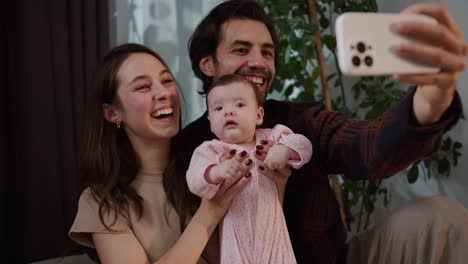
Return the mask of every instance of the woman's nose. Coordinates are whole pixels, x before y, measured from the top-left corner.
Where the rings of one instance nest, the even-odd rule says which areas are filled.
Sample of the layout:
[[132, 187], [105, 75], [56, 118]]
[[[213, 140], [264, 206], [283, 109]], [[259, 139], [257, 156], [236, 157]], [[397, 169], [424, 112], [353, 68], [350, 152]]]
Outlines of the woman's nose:
[[154, 98], [157, 100], [163, 100], [167, 98], [169, 93], [167, 89], [163, 87], [156, 87], [154, 93]]

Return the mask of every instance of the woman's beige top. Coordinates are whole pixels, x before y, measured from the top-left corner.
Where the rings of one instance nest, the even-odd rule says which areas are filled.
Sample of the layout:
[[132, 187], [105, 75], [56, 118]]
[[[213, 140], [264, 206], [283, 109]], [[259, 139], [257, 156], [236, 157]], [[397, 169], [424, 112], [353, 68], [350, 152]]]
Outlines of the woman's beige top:
[[[130, 220], [128, 221], [122, 216], [118, 217], [116, 223], [110, 227], [114, 230], [107, 230], [100, 220], [99, 213], [99, 206], [88, 188], [84, 190], [80, 197], [77, 214], [74, 222], [69, 232], [69, 237], [76, 242], [82, 245], [93, 248], [95, 247], [91, 236], [92, 233], [133, 233], [140, 242], [144, 249], [150, 261], [154, 262], [167, 252], [171, 248], [181, 235], [180, 224], [179, 217], [173, 207], [169, 205], [162, 184], [162, 173], [145, 173], [141, 172], [131, 184], [143, 199], [143, 216], [138, 220], [135, 210], [130, 210]], [[112, 215], [103, 214], [106, 224], [111, 225], [114, 219]], [[209, 260], [214, 256], [219, 255], [214, 252], [204, 252], [204, 256], [209, 256]], [[209, 251], [216, 250], [216, 241], [210, 241], [214, 246], [209, 247], [214, 249]], [[203, 256], [197, 263], [207, 263]], [[218, 262], [215, 259], [209, 263]]]

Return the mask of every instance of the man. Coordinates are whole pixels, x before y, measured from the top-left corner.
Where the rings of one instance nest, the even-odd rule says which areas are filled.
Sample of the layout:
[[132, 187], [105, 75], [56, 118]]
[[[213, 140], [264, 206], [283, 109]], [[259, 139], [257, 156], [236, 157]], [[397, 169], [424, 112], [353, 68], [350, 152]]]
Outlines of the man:
[[[348, 119], [340, 113], [326, 111], [320, 103], [296, 103], [268, 100], [264, 102], [265, 118], [262, 127], [272, 127], [277, 124], [284, 124], [297, 133], [305, 135], [313, 144], [314, 152], [311, 162], [297, 171], [293, 171], [288, 181], [284, 201], [284, 210], [289, 232], [298, 263], [332, 263], [344, 261], [346, 255], [345, 236], [336, 200], [329, 186], [328, 174], [342, 174], [352, 179], [386, 178], [407, 167], [413, 161], [437, 151], [443, 133], [457, 122], [461, 114], [461, 103], [455, 89], [460, 74], [465, 68], [465, 58], [468, 48], [463, 41], [463, 33], [444, 8], [435, 4], [417, 4], [403, 12], [427, 14], [440, 21], [437, 26], [414, 23], [401, 24], [397, 28], [399, 33], [419, 40], [423, 43], [398, 47], [397, 52], [402, 57], [442, 68], [438, 73], [422, 75], [396, 75], [395, 80], [416, 85], [398, 107], [369, 122]], [[237, 73], [254, 82], [265, 99], [275, 75], [275, 61], [279, 44], [273, 23], [260, 6], [253, 1], [233, 0], [223, 2], [212, 10], [200, 23], [190, 39], [189, 50], [193, 70], [203, 83], [203, 94], [215, 78], [230, 73]], [[213, 139], [206, 114], [190, 124], [181, 132], [178, 143], [183, 147], [179, 161], [185, 164], [179, 169], [186, 170], [194, 149], [204, 141]], [[405, 254], [402, 249], [394, 251], [391, 255]], [[284, 176], [287, 172], [276, 172], [279, 177]], [[364, 256], [366, 262], [372, 258]]]

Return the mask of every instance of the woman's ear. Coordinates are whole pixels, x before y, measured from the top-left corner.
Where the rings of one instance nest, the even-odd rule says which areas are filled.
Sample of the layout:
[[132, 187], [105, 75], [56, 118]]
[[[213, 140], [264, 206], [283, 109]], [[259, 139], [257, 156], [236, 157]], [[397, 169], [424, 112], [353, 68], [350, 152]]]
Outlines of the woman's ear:
[[261, 106], [259, 106], [257, 112], [257, 119], [256, 123], [258, 127], [259, 126], [263, 123], [264, 111], [263, 107]]
[[104, 117], [108, 122], [115, 123], [121, 122], [121, 118], [119, 112], [111, 105], [106, 103], [105, 102], [102, 106]]
[[214, 75], [214, 64], [213, 57], [211, 56], [208, 56], [204, 57], [200, 60], [199, 65], [200, 70], [207, 76], [209, 77], [213, 77]]

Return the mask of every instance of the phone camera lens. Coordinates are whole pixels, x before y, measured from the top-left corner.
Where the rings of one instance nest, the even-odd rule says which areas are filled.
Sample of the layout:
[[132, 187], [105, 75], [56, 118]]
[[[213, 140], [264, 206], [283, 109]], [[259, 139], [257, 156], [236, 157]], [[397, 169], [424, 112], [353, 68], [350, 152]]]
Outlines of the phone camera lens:
[[361, 62], [360, 58], [357, 56], [353, 56], [352, 61], [353, 65], [357, 67], [360, 66]]
[[364, 53], [366, 49], [366, 47], [364, 43], [362, 42], [358, 42], [357, 46], [357, 50], [361, 53]]
[[370, 67], [371, 66], [373, 65], [373, 58], [369, 56], [366, 56], [364, 60], [365, 64]]

